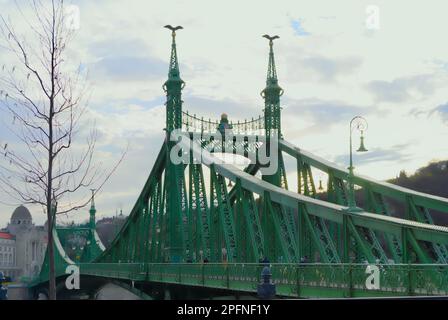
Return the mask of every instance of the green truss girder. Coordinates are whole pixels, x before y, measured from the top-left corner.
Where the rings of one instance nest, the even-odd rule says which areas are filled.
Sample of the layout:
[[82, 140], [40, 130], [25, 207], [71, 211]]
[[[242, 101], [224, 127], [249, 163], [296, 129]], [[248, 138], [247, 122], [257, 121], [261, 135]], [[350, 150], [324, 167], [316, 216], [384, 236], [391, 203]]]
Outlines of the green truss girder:
[[[215, 235], [215, 259], [222, 260], [222, 249], [225, 248], [226, 252], [227, 261], [231, 262], [233, 261], [237, 261], [238, 254], [237, 249], [237, 236], [235, 231], [233, 211], [230, 205], [227, 189], [225, 178], [221, 175], [216, 173], [213, 165], [210, 166], [211, 188], [211, 198], [210, 203], [212, 210], [211, 216], [213, 220]], [[221, 240], [220, 237], [222, 237], [224, 247], [220, 247]]]
[[167, 218], [168, 215], [166, 209], [166, 188], [162, 188], [161, 208], [159, 211], [159, 231], [157, 234], [157, 243], [156, 241], [157, 249], [156, 254], [155, 261], [163, 262], [166, 261], [164, 248], [163, 245], [167, 240], [168, 235], [167, 228], [168, 227]]
[[[423, 223], [434, 224], [431, 216], [429, 213], [427, 208], [416, 205], [411, 196], [407, 196], [406, 218], [413, 218], [413, 220], [418, 221]], [[431, 243], [429, 247], [432, 247], [433, 255], [435, 256], [436, 262], [441, 263], [447, 263], [447, 257], [448, 253], [445, 245], [437, 243]], [[419, 257], [422, 261], [432, 261], [423, 251], [420, 245], [416, 241], [413, 247], [417, 247], [417, 252], [420, 252]]]
[[[76, 263], [70, 259], [63, 247], [59, 238], [56, 228], [53, 228], [53, 238], [55, 269], [55, 273], [56, 277], [60, 276], [65, 274], [66, 267], [70, 265], [74, 265]], [[49, 277], [49, 255], [47, 249], [44, 259], [39, 275], [34, 279], [32, 281], [29, 285], [31, 287], [38, 285], [43, 282], [48, 281]]]
[[[388, 258], [378, 238], [378, 236], [373, 230], [366, 228], [357, 228], [350, 223], [350, 233], [353, 237], [355, 241], [354, 246], [359, 246], [357, 258], [358, 262], [364, 261], [375, 262], [388, 263]], [[335, 177], [330, 171], [329, 176], [329, 200], [338, 204], [347, 205], [347, 192], [345, 184], [343, 180]]]
[[316, 221], [320, 221], [309, 215], [306, 206], [299, 205], [299, 213], [303, 216], [308, 233], [313, 241], [314, 247], [317, 248], [317, 251], [320, 255], [322, 262], [329, 263], [336, 263], [340, 262], [338, 255], [336, 255], [334, 250], [335, 249], [331, 250], [329, 244], [325, 242], [318, 226], [316, 226]]
[[[367, 208], [369, 211], [390, 216], [390, 213], [387, 207], [381, 194], [375, 193], [369, 188], [365, 188], [367, 203]], [[399, 262], [402, 261], [402, 252], [401, 243], [398, 237], [394, 235], [389, 234], [385, 234], [384, 237], [388, 248], [391, 253], [393, 261]]]
[[[406, 245], [407, 255], [414, 251], [419, 261], [431, 261], [426, 247], [419, 242], [433, 239], [434, 235], [424, 234], [428, 231], [412, 224], [401, 226], [395, 222], [377, 220], [370, 214], [366, 217], [350, 214], [333, 207], [319, 208], [326, 203], [320, 200], [317, 206], [311, 200], [315, 195], [310, 168], [305, 167], [301, 169], [302, 193], [306, 183], [309, 196], [291, 201], [286, 197], [277, 198], [281, 189], [273, 192], [269, 189], [263, 189], [264, 185], [269, 184], [247, 173], [242, 173], [238, 178], [218, 164], [211, 166], [211, 205], [205, 205], [207, 198], [203, 180], [202, 165], [188, 166], [189, 184], [189, 201], [190, 219], [186, 225], [192, 233], [200, 236], [207, 234], [194, 222], [193, 213], [197, 203], [204, 199], [201, 208], [209, 207], [211, 220], [215, 215], [215, 226], [210, 220], [210, 247], [214, 249], [215, 254], [210, 261], [219, 261], [222, 247], [226, 247], [229, 261], [241, 261], [240, 256], [253, 262], [260, 258], [260, 252], [266, 253], [266, 233], [273, 230], [276, 235], [274, 250], [280, 250], [275, 259], [282, 256], [284, 261], [297, 262], [303, 254], [303, 232], [312, 240], [312, 247], [318, 252], [323, 262], [338, 262], [331, 253], [335, 251], [342, 257], [342, 253], [326, 248], [326, 238], [335, 239], [330, 227], [332, 223], [343, 227], [341, 215], [348, 216], [347, 231], [351, 238], [350, 249], [362, 251], [360, 255], [374, 262], [377, 256], [372, 249], [371, 238], [367, 238], [364, 229], [393, 235]], [[133, 210], [121, 233], [118, 243], [113, 244], [109, 251], [113, 252], [114, 245], [120, 249], [114, 255], [114, 261], [136, 261], [165, 262], [168, 255], [164, 249], [169, 243], [165, 210], [168, 208], [164, 195], [168, 190], [162, 179], [166, 156], [161, 156], [149, 180], [148, 185]], [[329, 192], [333, 186], [335, 198], [339, 192], [339, 202], [343, 197], [343, 180], [337, 183], [329, 183]], [[293, 212], [298, 208], [299, 214], [295, 226], [286, 223], [289, 219], [285, 216], [286, 208]], [[256, 214], [257, 206], [253, 197], [256, 192], [267, 202], [263, 211]], [[233, 189], [235, 199], [231, 206], [225, 177], [235, 181]], [[269, 227], [257, 220], [257, 216], [266, 217], [265, 212], [269, 212]], [[204, 248], [203, 244], [192, 243], [192, 252], [198, 252]], [[234, 224], [239, 221], [243, 221], [244, 229], [239, 229]], [[240, 255], [232, 254], [237, 251], [246, 250], [250, 251]], [[235, 230], [246, 230], [244, 237]], [[257, 170], [253, 167], [245, 171], [253, 173]], [[326, 229], [316, 225], [316, 221], [325, 225]], [[191, 191], [200, 197], [191, 198]], [[152, 237], [146, 244], [143, 238]], [[187, 260], [188, 256], [184, 253], [182, 260]], [[140, 249], [135, 251], [130, 250], [132, 246]], [[143, 232], [142, 236], [136, 237], [136, 233]], [[291, 231], [293, 227], [297, 229], [295, 233]], [[406, 235], [402, 241], [402, 231]], [[183, 176], [185, 167], [181, 166]], [[324, 229], [328, 231], [323, 238]], [[142, 256], [142, 249], [147, 256]], [[143, 242], [136, 245], [136, 241]], [[146, 229], [148, 235], [144, 235]], [[160, 232], [155, 231], [160, 228]]]
[[297, 205], [297, 202], [306, 204], [309, 208], [309, 212], [313, 215], [321, 217], [334, 222], [342, 223], [342, 216], [351, 216], [353, 223], [357, 226], [365, 227], [380, 231], [400, 235], [402, 228], [409, 228], [413, 229], [417, 239], [430, 242], [439, 241], [444, 244], [448, 241], [444, 234], [448, 229], [444, 227], [428, 225], [409, 221], [404, 219], [374, 214], [367, 212], [361, 212], [357, 213], [347, 212], [346, 207], [329, 203], [297, 194], [292, 192], [283, 190], [264, 181], [247, 174], [229, 165], [216, 165], [215, 168], [221, 174], [233, 180], [237, 177], [241, 178], [242, 184], [244, 188], [256, 193], [261, 194], [269, 190], [273, 202], [293, 208]]
[[83, 246], [82, 251], [81, 249], [76, 252], [76, 257], [71, 257], [71, 259], [77, 263], [88, 262], [93, 261], [96, 257], [100, 255], [104, 249], [104, 247], [99, 238], [95, 230], [88, 227], [61, 227], [57, 226], [56, 228], [59, 240], [62, 246], [65, 250], [69, 249], [70, 244], [69, 239], [76, 235], [85, 238], [86, 245]]
[[[406, 202], [407, 197], [411, 197], [416, 205], [430, 209], [448, 213], [448, 199], [441, 197], [431, 195], [394, 185], [390, 183], [379, 181], [365, 176], [357, 175], [354, 178], [354, 184], [364, 188], [370, 187], [372, 191], [404, 203]], [[311, 153], [297, 147], [283, 139], [281, 139], [279, 143], [279, 149], [295, 158], [301, 157], [304, 162], [315, 168], [327, 173], [332, 172], [334, 176], [343, 180], [346, 180], [348, 175], [348, 170]]]
[[202, 260], [206, 259], [210, 260], [211, 247], [210, 230], [210, 214], [207, 201], [205, 184], [203, 171], [201, 164], [191, 164], [189, 167], [189, 181], [190, 187], [189, 194], [192, 223], [190, 226], [194, 231], [195, 247], [196, 257], [199, 257], [202, 250]]
[[161, 181], [159, 181], [156, 188], [154, 189], [154, 193], [151, 199], [150, 214], [152, 223], [148, 227], [151, 236], [149, 240], [150, 247], [149, 252], [147, 252], [144, 260], [145, 262], [154, 261], [161, 261], [160, 250], [157, 244], [161, 242], [160, 233], [161, 235], [162, 216], [163, 212], [162, 205], [163, 207], [162, 196], [163, 189]]
[[245, 228], [241, 231], [247, 232], [249, 236], [248, 239], [249, 241], [248, 246], [252, 254], [249, 256], [253, 258], [249, 261], [257, 261], [261, 259], [265, 256], [264, 235], [259, 217], [259, 213], [254, 198], [253, 193], [246, 191], [241, 188], [241, 181], [237, 180], [235, 185], [236, 191], [236, 201], [238, 208], [239, 215], [244, 214], [244, 222]]
[[265, 230], [265, 237], [266, 254], [267, 256], [275, 259], [274, 262], [279, 262], [284, 261], [289, 262], [298, 261], [298, 253], [297, 246], [289, 225], [287, 217], [286, 218], [280, 205], [271, 201], [269, 192], [265, 192], [263, 198], [264, 205], [263, 208], [263, 214]]
[[[297, 241], [297, 236], [296, 227], [293, 214], [292, 209], [281, 205], [282, 204], [272, 203], [269, 199], [269, 195], [265, 193], [263, 196], [263, 218], [266, 229], [265, 235], [268, 237], [265, 241], [266, 247], [266, 255], [276, 261], [280, 261], [295, 262], [299, 261], [299, 254], [296, 239]], [[268, 182], [273, 185], [288, 189], [287, 181], [283, 158], [280, 152], [277, 157], [277, 171], [271, 175], [262, 175], [263, 180]], [[275, 227], [275, 231], [271, 229]]]
[[[337, 263], [341, 262], [335, 243], [335, 238], [333, 237], [328, 229], [327, 222], [321, 218], [313, 216], [309, 218], [315, 234], [322, 244], [322, 248], [318, 247], [322, 260], [331, 263]], [[299, 158], [297, 160], [298, 192], [301, 194], [315, 198], [316, 196], [316, 189], [310, 166], [305, 163]], [[308, 252], [314, 250], [312, 248], [307, 250]]]
[[[271, 37], [266, 88], [261, 92], [265, 101], [264, 118], [264, 139], [280, 138], [277, 173], [260, 179], [254, 176], [259, 169], [259, 164], [252, 164], [242, 171], [230, 165], [204, 163], [202, 157], [199, 164], [174, 164], [168, 159], [175, 142], [169, 140], [172, 130], [182, 128], [182, 90], [185, 84], [180, 76], [174, 31], [173, 31], [168, 79], [163, 86], [166, 93], [166, 138], [148, 178], [127, 220], [109, 248], [101, 253], [91, 265], [117, 265], [132, 273], [137, 267], [139, 277], [149, 276], [150, 268], [171, 267], [175, 261], [180, 267], [185, 262], [196, 262], [202, 250], [202, 258], [216, 262], [257, 262], [264, 256], [275, 262], [290, 262], [295, 264], [305, 255], [320, 254], [320, 260], [333, 266], [341, 266], [340, 262], [349, 263], [351, 259], [388, 264], [390, 255], [396, 262], [448, 263], [448, 228], [434, 225], [430, 209], [448, 213], [448, 199], [428, 195], [361, 176], [354, 176], [354, 183], [364, 189], [366, 197], [365, 211], [347, 212], [346, 184], [348, 171], [293, 145], [282, 139], [280, 97], [283, 91], [278, 82]], [[242, 148], [245, 156], [256, 154], [260, 146], [258, 135], [242, 135], [241, 139], [221, 140], [203, 133], [199, 141], [201, 148], [214, 152], [235, 152]], [[289, 192], [283, 153], [288, 154], [297, 160], [298, 191]], [[328, 201], [319, 200], [313, 178], [312, 167], [328, 173]], [[57, 271], [61, 275], [64, 266], [73, 262], [66, 256], [61, 242], [55, 232]], [[405, 219], [393, 217], [384, 198], [394, 199], [406, 205]], [[210, 200], [208, 204], [203, 171], [204, 164], [210, 167]], [[84, 258], [91, 260], [96, 254], [94, 244]], [[257, 194], [262, 200], [262, 208], [258, 208], [255, 198]], [[235, 181], [235, 186], [228, 192], [227, 181]], [[440, 275], [431, 271], [428, 276], [433, 280]], [[226, 248], [227, 260], [223, 261], [222, 248]], [[164, 276], [173, 276], [169, 269]], [[47, 277], [44, 271], [39, 279]]]
[[[346, 197], [345, 193], [341, 191], [344, 187], [344, 180], [347, 176], [343, 169], [338, 168], [334, 165], [329, 166], [325, 166], [325, 161], [319, 158], [319, 165], [316, 165], [316, 157], [297, 148], [291, 148], [291, 145], [284, 141], [282, 145], [287, 147], [282, 149], [289, 154], [297, 157], [297, 159], [305, 159], [304, 162], [308, 165], [314, 164], [319, 169], [327, 172], [329, 176], [329, 200], [341, 204], [346, 204]], [[364, 228], [361, 232], [364, 239], [371, 244], [371, 251], [375, 252], [375, 257], [385, 264], [388, 260], [387, 255], [380, 242], [377, 233], [369, 229]], [[371, 193], [367, 198], [367, 207], [370, 209], [374, 208], [374, 213], [382, 210], [377, 208], [384, 204], [373, 203], [372, 193], [374, 196], [377, 203], [378, 199], [382, 200], [383, 194], [377, 191], [383, 188], [393, 188], [394, 186], [382, 183], [377, 183], [372, 189], [372, 182], [366, 181], [367, 179], [363, 177], [363, 186]], [[384, 236], [388, 247], [394, 261], [402, 261], [400, 253], [400, 244], [396, 236], [388, 234]], [[445, 245], [433, 243], [431, 245], [438, 261], [443, 262], [448, 253]], [[417, 212], [407, 218], [417, 221], [432, 224], [431, 218], [427, 207], [414, 206], [414, 212], [419, 210], [426, 213], [427, 219], [419, 218]], [[415, 198], [422, 202], [421, 193], [416, 195], [403, 196], [399, 199], [404, 199], [408, 201]], [[397, 190], [395, 190], [394, 197], [398, 199]], [[441, 199], [436, 199], [440, 205]], [[433, 204], [431, 207], [433, 208], [438, 206]], [[406, 192], [404, 188], [395, 188], [402, 189]], [[421, 254], [419, 257], [423, 257]]]

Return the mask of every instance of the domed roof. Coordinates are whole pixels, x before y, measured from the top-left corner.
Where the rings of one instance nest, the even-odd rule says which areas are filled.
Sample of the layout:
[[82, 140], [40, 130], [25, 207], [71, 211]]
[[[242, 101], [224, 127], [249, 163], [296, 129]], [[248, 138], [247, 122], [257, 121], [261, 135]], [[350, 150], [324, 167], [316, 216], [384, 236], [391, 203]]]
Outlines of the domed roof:
[[32, 220], [32, 217], [29, 211], [25, 206], [21, 205], [15, 209], [11, 217], [11, 220]]

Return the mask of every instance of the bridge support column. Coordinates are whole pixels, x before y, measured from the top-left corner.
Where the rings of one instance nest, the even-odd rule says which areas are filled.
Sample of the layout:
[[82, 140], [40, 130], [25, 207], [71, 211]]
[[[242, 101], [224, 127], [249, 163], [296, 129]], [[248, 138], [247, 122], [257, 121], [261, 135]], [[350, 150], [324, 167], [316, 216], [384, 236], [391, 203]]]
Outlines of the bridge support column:
[[299, 259], [302, 259], [300, 261], [306, 262], [304, 258], [307, 255], [305, 250], [306, 246], [305, 239], [306, 222], [303, 216], [304, 214], [302, 207], [299, 203], [297, 209], [298, 215], [297, 236], [297, 241], [298, 255]]
[[165, 171], [165, 182], [166, 206], [169, 229], [167, 253], [171, 262], [180, 262], [186, 259], [189, 260], [190, 251], [187, 226], [188, 228], [188, 211], [185, 187], [184, 172], [184, 164], [174, 164], [170, 158], [171, 152], [176, 143], [175, 141], [170, 141], [171, 133], [175, 130], [182, 128], [182, 100], [181, 93], [185, 84], [180, 75], [175, 38], [176, 34], [176, 30], [183, 29], [180, 26], [175, 28], [169, 26], [165, 26], [171, 30], [172, 40], [170, 62], [167, 81], [162, 85], [167, 97], [166, 106], [166, 135], [167, 155]]
[[276, 262], [277, 258], [275, 254], [277, 245], [276, 238], [276, 230], [274, 229], [274, 225], [272, 221], [272, 216], [271, 218], [272, 213], [270, 212], [268, 203], [270, 200], [269, 193], [264, 191], [263, 198], [262, 222], [264, 234], [265, 240], [264, 238], [265, 248], [264, 259], [269, 258], [271, 261]]
[[344, 268], [348, 268], [349, 269], [344, 271], [346, 271], [347, 279], [346, 284], [347, 282], [347, 288], [345, 293], [345, 297], [349, 298], [353, 296], [353, 269], [351, 264], [344, 266]]
[[344, 213], [343, 218], [343, 228], [342, 237], [343, 249], [343, 253], [342, 257], [343, 263], [349, 263], [350, 261], [350, 240], [349, 221], [350, 217]]
[[402, 255], [401, 259], [402, 259], [401, 263], [405, 264], [409, 262], [408, 259], [409, 259], [408, 246], [408, 240], [407, 229], [403, 227], [401, 229], [401, 239]]

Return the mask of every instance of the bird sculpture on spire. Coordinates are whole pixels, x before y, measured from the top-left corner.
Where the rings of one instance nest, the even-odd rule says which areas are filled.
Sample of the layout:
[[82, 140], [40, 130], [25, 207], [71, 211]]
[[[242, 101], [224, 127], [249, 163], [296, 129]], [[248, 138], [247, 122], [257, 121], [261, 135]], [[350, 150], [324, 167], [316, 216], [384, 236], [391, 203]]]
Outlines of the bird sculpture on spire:
[[266, 34], [264, 35], [263, 36], [263, 37], [268, 39], [270, 42], [271, 45], [273, 41], [274, 40], [280, 38], [278, 35], [272, 36], [270, 36]]
[[164, 27], [172, 31], [172, 36], [174, 37], [176, 33], [174, 33], [178, 30], [183, 29], [183, 27], [182, 26], [178, 26], [174, 27], [170, 25], [165, 25]]

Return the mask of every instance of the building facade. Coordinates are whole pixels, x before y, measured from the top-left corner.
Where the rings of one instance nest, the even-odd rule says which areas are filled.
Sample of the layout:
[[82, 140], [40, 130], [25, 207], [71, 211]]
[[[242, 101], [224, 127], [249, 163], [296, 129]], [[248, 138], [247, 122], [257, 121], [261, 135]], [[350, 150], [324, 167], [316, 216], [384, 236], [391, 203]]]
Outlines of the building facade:
[[19, 281], [24, 278], [30, 278], [38, 274], [44, 259], [47, 241], [47, 235], [46, 228], [42, 226], [34, 226], [31, 214], [27, 208], [22, 205], [15, 209], [11, 217], [10, 222], [6, 228], [0, 232], [0, 271], [4, 272], [6, 276], [10, 276], [15, 281]]
[[13, 276], [18, 273], [18, 269], [16, 265], [16, 244], [15, 237], [11, 234], [7, 232], [0, 232], [0, 271], [3, 271], [6, 276]]

